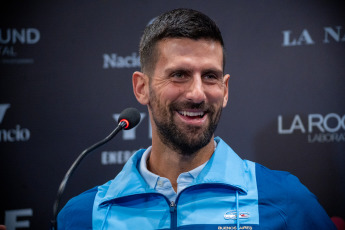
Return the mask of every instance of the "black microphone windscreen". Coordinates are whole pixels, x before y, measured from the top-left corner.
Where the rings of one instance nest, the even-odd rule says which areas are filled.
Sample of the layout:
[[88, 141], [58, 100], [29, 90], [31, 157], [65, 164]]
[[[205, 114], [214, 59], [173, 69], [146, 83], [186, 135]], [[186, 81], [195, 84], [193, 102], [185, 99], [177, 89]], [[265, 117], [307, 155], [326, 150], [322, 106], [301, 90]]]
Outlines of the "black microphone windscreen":
[[135, 108], [128, 108], [124, 110], [123, 110], [120, 115], [118, 119], [118, 122], [119, 124], [122, 119], [127, 120], [129, 124], [128, 127], [124, 128], [126, 130], [130, 129], [136, 126], [140, 121], [140, 112]]

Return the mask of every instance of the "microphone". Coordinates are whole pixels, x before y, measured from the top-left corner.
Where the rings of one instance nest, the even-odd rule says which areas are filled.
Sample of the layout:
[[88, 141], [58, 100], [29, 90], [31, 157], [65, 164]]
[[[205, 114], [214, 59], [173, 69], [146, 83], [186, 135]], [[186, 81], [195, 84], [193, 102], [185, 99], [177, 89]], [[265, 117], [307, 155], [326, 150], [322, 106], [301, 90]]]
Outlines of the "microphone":
[[134, 127], [139, 123], [140, 119], [140, 115], [139, 111], [135, 108], [128, 108], [124, 110], [123, 110], [120, 115], [118, 119], [118, 123], [124, 122], [126, 124], [124, 128], [126, 130], [130, 129]]
[[118, 124], [116, 128], [104, 139], [91, 146], [83, 151], [74, 162], [69, 169], [65, 175], [60, 185], [58, 190], [56, 199], [54, 203], [53, 210], [53, 220], [51, 220], [51, 230], [57, 230], [57, 217], [59, 209], [59, 205], [60, 201], [69, 179], [72, 175], [83, 159], [90, 153], [97, 148], [101, 146], [111, 140], [117, 133], [123, 129], [127, 130], [132, 128], [136, 126], [140, 121], [140, 112], [135, 108], [128, 108], [123, 110], [120, 115], [118, 119]]

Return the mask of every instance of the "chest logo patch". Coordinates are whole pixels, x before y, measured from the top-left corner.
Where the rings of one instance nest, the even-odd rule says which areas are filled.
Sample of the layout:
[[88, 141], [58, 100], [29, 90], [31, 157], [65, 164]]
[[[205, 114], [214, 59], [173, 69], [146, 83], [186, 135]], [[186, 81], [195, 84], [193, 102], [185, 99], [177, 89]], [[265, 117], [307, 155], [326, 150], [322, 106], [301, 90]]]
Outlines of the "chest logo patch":
[[[235, 211], [229, 211], [224, 214], [224, 219], [228, 220], [230, 219], [234, 220], [232, 219], [237, 219], [237, 212]], [[239, 219], [248, 219], [250, 216], [251, 215], [247, 212], [239, 212]]]

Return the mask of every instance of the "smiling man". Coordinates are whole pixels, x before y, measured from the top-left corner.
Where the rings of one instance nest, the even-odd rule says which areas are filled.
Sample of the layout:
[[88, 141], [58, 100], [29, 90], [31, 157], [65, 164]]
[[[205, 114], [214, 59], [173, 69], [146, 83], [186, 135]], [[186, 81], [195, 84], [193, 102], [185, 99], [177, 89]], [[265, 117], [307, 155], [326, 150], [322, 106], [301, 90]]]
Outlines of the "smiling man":
[[142, 71], [133, 73], [133, 91], [139, 103], [147, 105], [152, 125], [152, 146], [144, 150], [140, 150], [131, 157], [121, 172], [115, 179], [73, 198], [60, 213], [58, 219], [58, 229], [246, 229], [336, 229], [314, 195], [290, 173], [270, 170], [256, 163], [241, 159], [220, 137], [214, 137], [214, 133], [220, 118], [222, 110], [227, 104], [229, 75], [224, 73], [224, 43], [219, 29], [211, 19], [202, 13], [188, 9], [176, 9], [157, 17], [145, 30], [140, 43], [140, 54]]
[[229, 75], [223, 76], [223, 49], [220, 42], [202, 38], [196, 40], [188, 38], [166, 38], [155, 45], [159, 58], [155, 64], [154, 71], [134, 72], [133, 77], [134, 92], [139, 102], [148, 106], [152, 127], [152, 147], [148, 158], [147, 165], [151, 172], [169, 179], [175, 191], [177, 191], [177, 178], [181, 173], [190, 171], [210, 159], [215, 147], [213, 136], [221, 114], [222, 108], [226, 106], [228, 95], [228, 85]]

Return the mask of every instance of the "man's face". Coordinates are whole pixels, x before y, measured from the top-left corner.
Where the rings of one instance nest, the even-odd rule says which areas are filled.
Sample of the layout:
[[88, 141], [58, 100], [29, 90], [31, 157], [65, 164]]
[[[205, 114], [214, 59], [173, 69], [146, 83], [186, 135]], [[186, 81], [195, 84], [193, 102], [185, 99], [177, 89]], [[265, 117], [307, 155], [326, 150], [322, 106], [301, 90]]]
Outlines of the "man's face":
[[149, 110], [152, 120], [152, 128], [153, 136], [157, 135], [164, 144], [184, 155], [189, 155], [194, 153], [209, 143], [213, 136], [221, 114], [222, 108], [226, 106], [228, 95], [228, 83], [229, 75], [223, 76], [223, 50], [220, 44], [214, 41], [201, 39], [195, 40], [185, 38], [179, 39], [171, 38], [160, 41], [157, 45], [158, 53], [158, 58], [153, 75], [150, 76], [149, 87]]

